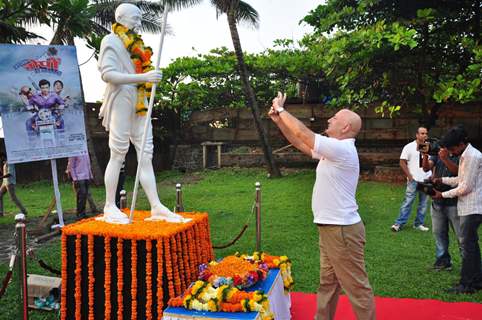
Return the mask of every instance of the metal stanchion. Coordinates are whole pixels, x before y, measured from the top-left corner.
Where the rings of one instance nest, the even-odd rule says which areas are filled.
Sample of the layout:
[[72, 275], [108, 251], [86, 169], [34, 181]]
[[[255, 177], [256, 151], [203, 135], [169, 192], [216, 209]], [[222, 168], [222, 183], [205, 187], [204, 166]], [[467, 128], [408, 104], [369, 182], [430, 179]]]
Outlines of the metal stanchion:
[[184, 212], [183, 201], [182, 196], [182, 192], [181, 185], [182, 184], [178, 183], [176, 185], [176, 206], [174, 211], [177, 212]]
[[256, 200], [255, 204], [256, 208], [256, 251], [261, 251], [261, 186], [260, 182], [256, 182], [255, 184], [256, 190]]
[[20, 306], [19, 311], [20, 316], [19, 319], [28, 320], [28, 302], [27, 273], [26, 246], [26, 234], [25, 215], [21, 213], [15, 216], [15, 220], [16, 224], [15, 228], [17, 236], [17, 249], [18, 259], [19, 275], [20, 299], [22, 303], [18, 305]]
[[123, 209], [127, 208], [127, 194], [126, 190], [121, 190], [120, 193], [120, 209]]

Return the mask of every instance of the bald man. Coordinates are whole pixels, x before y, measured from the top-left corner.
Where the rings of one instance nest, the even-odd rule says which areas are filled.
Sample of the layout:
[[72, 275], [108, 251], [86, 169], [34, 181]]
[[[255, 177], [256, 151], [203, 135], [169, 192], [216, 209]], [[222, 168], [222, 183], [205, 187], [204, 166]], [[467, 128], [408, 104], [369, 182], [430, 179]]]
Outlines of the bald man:
[[375, 319], [375, 305], [372, 291], [365, 268], [364, 254], [365, 236], [365, 229], [358, 212], [358, 208], [355, 197], [359, 173], [359, 161], [355, 143], [355, 139], [361, 128], [361, 118], [355, 113], [346, 109], [341, 110], [328, 120], [328, 128], [325, 132], [326, 136], [314, 133], [301, 122], [282, 107], [286, 99], [286, 95], [278, 93], [268, 114], [292, 145], [302, 152], [314, 158], [319, 160], [316, 172], [316, 178], [312, 198], [312, 207], [314, 218], [314, 222], [317, 226], [319, 234], [320, 266], [320, 283], [317, 295], [317, 312], [314, 320], [334, 319], [338, 298], [342, 288], [348, 296], [358, 319]]

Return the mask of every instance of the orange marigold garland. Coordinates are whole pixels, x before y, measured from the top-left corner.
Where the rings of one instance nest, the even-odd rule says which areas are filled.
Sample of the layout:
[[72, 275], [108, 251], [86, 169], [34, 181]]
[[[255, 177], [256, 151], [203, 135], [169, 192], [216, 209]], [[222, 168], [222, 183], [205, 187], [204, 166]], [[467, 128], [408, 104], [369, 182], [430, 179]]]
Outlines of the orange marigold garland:
[[151, 240], [146, 240], [146, 320], [151, 320], [152, 318], [152, 244]]
[[187, 232], [185, 231], [186, 232], [181, 232], [181, 240], [183, 257], [185, 269], [186, 285], [184, 286], [184, 290], [187, 286], [187, 284], [189, 284], [194, 280], [192, 274], [191, 275], [190, 261], [189, 248], [188, 250], [189, 245], [187, 237]]
[[192, 258], [191, 258], [193, 263], [194, 277], [197, 278], [198, 266], [200, 263], [197, 244], [195, 243], [198, 241], [194, 241], [194, 239], [198, 239], [196, 236], [195, 230], [195, 226], [193, 225], [189, 230], [190, 236], [191, 234], [190, 248], [192, 252]]
[[200, 251], [202, 259], [202, 263], [205, 263], [209, 261], [208, 254], [206, 250], [205, 243], [204, 227], [204, 223], [200, 223], [202, 224], [197, 225], [198, 232], [200, 245]]
[[260, 280], [265, 280], [268, 270], [266, 264], [247, 260], [241, 257], [233, 256], [227, 256], [219, 262], [215, 261], [211, 261], [210, 263], [200, 265], [200, 272], [199, 279], [206, 281], [208, 281], [217, 287], [225, 284], [240, 288], [244, 288], [249, 287], [255, 284]]
[[104, 256], [105, 263], [105, 272], [104, 283], [105, 297], [105, 301], [104, 320], [110, 320], [111, 316], [111, 256], [110, 237], [104, 237], [105, 257]]
[[82, 262], [81, 256], [82, 258], [81, 251], [81, 235], [77, 235], [75, 242], [75, 255], [76, 259], [75, 268], [75, 293], [74, 295], [76, 303], [75, 310], [75, 318], [76, 320], [80, 320], [81, 318], [81, 275], [82, 269], [81, 260]]
[[198, 267], [196, 249], [195, 251], [196, 246], [192, 244], [194, 243], [193, 236], [193, 229], [191, 228], [187, 230], [187, 239], [189, 254], [190, 265], [191, 271], [191, 281], [196, 278], [197, 278], [197, 265]]
[[204, 244], [202, 232], [201, 233], [199, 224], [197, 224], [194, 226], [196, 238], [199, 241], [196, 241], [195, 245], [197, 246], [198, 258], [198, 264], [209, 262], [205, 254], [204, 248]]
[[176, 296], [174, 286], [174, 278], [172, 264], [172, 259], [170, 247], [170, 242], [169, 238], [165, 238], [164, 241], [164, 249], [166, 268], [166, 273], [168, 281], [168, 291], [169, 297], [174, 297]]
[[[173, 268], [174, 281], [175, 295], [177, 295], [181, 294], [182, 290], [181, 289], [181, 282], [179, 272], [179, 268]], [[170, 238], [171, 245], [171, 249], [172, 261], [176, 263], [177, 264], [178, 259], [176, 241], [174, 237]]]
[[123, 240], [118, 238], [117, 243], [117, 301], [118, 305], [117, 314], [117, 319], [123, 320], [123, 279], [124, 275], [123, 264]]
[[94, 285], [95, 281], [94, 270], [94, 236], [92, 235], [88, 235], [88, 272], [89, 276], [88, 283], [88, 301], [89, 305], [88, 310], [88, 319], [90, 320], [94, 320]]
[[181, 247], [184, 264], [185, 282], [183, 289], [184, 290], [187, 288], [190, 283], [194, 280], [191, 275], [190, 262], [189, 257], [189, 253], [187, 239], [186, 233], [185, 231], [180, 233], [181, 243]]
[[61, 319], [64, 320], [66, 319], [67, 311], [67, 300], [66, 302], [67, 294], [67, 240], [67, 235], [62, 233], [61, 240], [62, 262], [61, 269], [62, 267], [61, 274], [62, 279], [61, 294]]
[[[112, 28], [113, 32], [121, 39], [125, 47], [130, 54], [132, 62], [135, 68], [135, 72], [138, 74], [145, 73], [154, 69], [151, 62], [152, 50], [149, 46], [145, 46], [141, 36], [119, 23], [113, 23]], [[152, 84], [147, 82], [148, 83], [141, 83], [137, 85], [137, 94], [136, 113], [143, 116], [146, 114], [145, 99], [150, 93], [152, 88]]]
[[157, 243], [157, 262], [158, 266], [157, 275], [157, 310], [158, 318], [162, 318], [163, 308], [163, 251], [162, 240], [158, 238]]
[[178, 259], [177, 263], [179, 270], [180, 290], [181, 293], [187, 286], [186, 283], [187, 282], [186, 278], [185, 267], [183, 256], [182, 245], [180, 235], [179, 233], [174, 236], [176, 248], [177, 257]]
[[131, 240], [131, 270], [132, 274], [131, 281], [131, 319], [137, 319], [137, 244], [136, 240]]

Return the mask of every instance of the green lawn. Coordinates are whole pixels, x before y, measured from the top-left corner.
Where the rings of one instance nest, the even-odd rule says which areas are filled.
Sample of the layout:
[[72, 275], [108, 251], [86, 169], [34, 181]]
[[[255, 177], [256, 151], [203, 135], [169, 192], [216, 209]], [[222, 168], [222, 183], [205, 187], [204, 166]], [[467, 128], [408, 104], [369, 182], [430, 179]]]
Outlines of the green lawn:
[[[268, 179], [263, 169], [237, 169], [231, 168], [214, 171], [208, 171], [186, 174], [171, 171], [161, 173], [158, 178], [160, 196], [163, 203], [172, 208], [175, 202], [175, 183], [182, 181], [185, 211], [209, 211], [213, 245], [222, 245], [232, 240], [246, 222], [249, 226], [244, 236], [233, 247], [215, 251], [217, 258], [236, 252], [252, 252], [255, 247], [255, 218], [251, 213], [255, 192], [254, 182], [259, 181], [262, 185], [262, 249], [272, 254], [286, 254], [292, 259], [297, 291], [316, 292], [318, 278], [318, 261], [317, 231], [313, 224], [310, 201], [314, 175], [314, 170], [287, 171], [282, 179]], [[360, 182], [357, 197], [361, 215], [365, 223], [367, 235], [366, 256], [367, 270], [376, 295], [392, 297], [430, 298], [448, 301], [482, 301], [482, 290], [474, 295], [450, 295], [443, 292], [459, 279], [460, 263], [456, 246], [452, 242], [451, 251], [454, 258], [454, 270], [450, 272], [437, 272], [430, 270], [434, 260], [434, 242], [431, 232], [425, 233], [408, 228], [399, 233], [390, 232], [390, 227], [397, 215], [404, 193], [404, 186], [370, 182]], [[23, 200], [32, 216], [41, 215], [50, 201], [52, 187], [46, 183], [35, 183], [18, 189], [18, 195]], [[12, 284], [0, 303], [0, 319], [15, 319], [17, 292]], [[56, 241], [38, 252], [39, 256], [60, 269], [60, 242]], [[75, 206], [70, 184], [61, 186], [63, 208], [71, 209]], [[30, 319], [57, 319], [55, 314], [32, 311]], [[103, 188], [93, 188], [92, 193], [99, 203], [104, 197]], [[29, 273], [49, 274], [36, 265], [30, 263]], [[147, 209], [146, 199], [141, 192], [138, 208]], [[13, 223], [13, 214], [0, 219], [0, 223]], [[7, 265], [0, 265], [0, 278], [6, 273]], [[6, 211], [15, 211], [10, 202], [6, 200]], [[427, 216], [426, 225], [431, 227], [431, 219]], [[133, 182], [129, 180], [127, 186], [131, 191]]]

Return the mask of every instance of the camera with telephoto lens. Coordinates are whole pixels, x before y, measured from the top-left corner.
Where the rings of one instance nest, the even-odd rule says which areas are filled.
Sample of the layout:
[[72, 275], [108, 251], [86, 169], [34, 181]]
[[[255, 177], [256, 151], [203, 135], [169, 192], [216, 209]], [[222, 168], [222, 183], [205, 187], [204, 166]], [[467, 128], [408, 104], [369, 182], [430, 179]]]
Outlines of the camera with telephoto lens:
[[417, 182], [417, 186], [415, 190], [420, 191], [430, 196], [436, 195], [435, 194], [434, 188], [434, 184], [429, 180], [425, 180], [424, 182]]
[[438, 155], [438, 151], [439, 153], [441, 147], [438, 139], [434, 138], [428, 138], [424, 143], [420, 144], [417, 145], [417, 151], [421, 152], [422, 153], [435, 156], [436, 155]]

